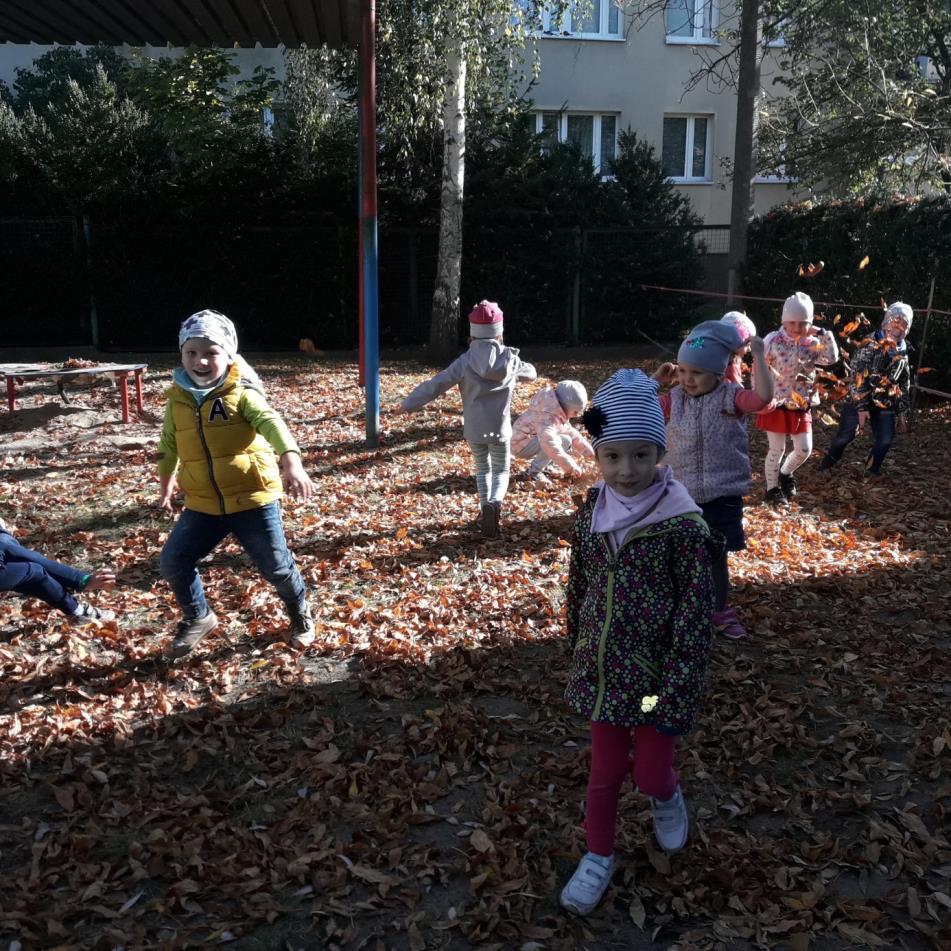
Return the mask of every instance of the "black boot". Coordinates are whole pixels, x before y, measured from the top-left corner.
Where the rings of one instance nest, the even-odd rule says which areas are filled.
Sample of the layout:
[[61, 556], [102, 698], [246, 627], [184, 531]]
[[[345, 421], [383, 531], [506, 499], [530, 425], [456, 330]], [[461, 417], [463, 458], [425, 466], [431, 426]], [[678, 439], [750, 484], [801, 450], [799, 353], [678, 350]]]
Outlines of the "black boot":
[[797, 494], [797, 487], [795, 479], [793, 475], [780, 473], [779, 478], [779, 486], [787, 500], [795, 498]]
[[783, 506], [788, 504], [788, 501], [781, 488], [777, 486], [767, 490], [766, 492], [765, 499], [767, 505], [776, 506]]

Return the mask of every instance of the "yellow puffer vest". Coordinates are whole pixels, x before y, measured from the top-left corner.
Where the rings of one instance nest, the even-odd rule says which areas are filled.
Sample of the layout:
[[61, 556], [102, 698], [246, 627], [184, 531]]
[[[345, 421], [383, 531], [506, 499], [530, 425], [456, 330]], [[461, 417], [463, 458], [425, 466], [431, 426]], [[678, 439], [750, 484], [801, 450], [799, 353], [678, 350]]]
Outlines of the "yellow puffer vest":
[[280, 498], [283, 493], [278, 462], [271, 444], [240, 416], [238, 409], [244, 389], [237, 364], [232, 366], [224, 381], [197, 406], [193, 397], [176, 383], [165, 393], [171, 402], [179, 464], [177, 479], [185, 497], [185, 507], [196, 512], [214, 515], [232, 514], [261, 507]]

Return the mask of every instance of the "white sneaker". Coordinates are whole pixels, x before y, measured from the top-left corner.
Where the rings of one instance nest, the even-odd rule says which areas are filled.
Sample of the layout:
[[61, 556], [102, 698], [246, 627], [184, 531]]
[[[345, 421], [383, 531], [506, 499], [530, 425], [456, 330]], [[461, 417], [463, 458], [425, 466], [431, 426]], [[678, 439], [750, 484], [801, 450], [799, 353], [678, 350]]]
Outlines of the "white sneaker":
[[565, 909], [579, 915], [587, 915], [597, 906], [609, 884], [615, 868], [614, 856], [604, 857], [588, 852], [581, 860], [574, 874], [561, 892], [560, 903]]
[[679, 784], [672, 798], [667, 801], [660, 801], [651, 797], [651, 803], [655, 836], [658, 843], [664, 851], [670, 853], [678, 851], [683, 848], [687, 840], [689, 821], [684, 798]]

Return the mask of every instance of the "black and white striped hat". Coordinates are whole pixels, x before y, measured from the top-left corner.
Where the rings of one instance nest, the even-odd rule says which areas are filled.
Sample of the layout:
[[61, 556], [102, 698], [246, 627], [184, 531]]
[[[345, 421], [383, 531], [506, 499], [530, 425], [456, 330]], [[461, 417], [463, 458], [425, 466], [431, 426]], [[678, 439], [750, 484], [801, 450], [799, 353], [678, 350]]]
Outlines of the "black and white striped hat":
[[602, 443], [629, 440], [642, 440], [655, 443], [666, 450], [666, 437], [664, 416], [658, 397], [659, 384], [639, 369], [620, 369], [595, 392], [591, 408], [583, 414], [582, 421], [592, 437], [592, 444], [595, 448]]

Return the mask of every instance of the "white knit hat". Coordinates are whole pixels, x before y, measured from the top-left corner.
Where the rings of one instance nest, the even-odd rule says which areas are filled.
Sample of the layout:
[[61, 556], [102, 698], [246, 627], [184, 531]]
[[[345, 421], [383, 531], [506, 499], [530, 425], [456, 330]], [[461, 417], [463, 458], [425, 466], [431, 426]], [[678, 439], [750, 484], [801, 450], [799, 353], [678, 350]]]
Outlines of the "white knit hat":
[[220, 346], [226, 353], [229, 359], [233, 359], [238, 349], [237, 333], [234, 325], [230, 319], [216, 311], [207, 309], [195, 313], [190, 316], [182, 323], [179, 333], [179, 348], [182, 348], [188, 339], [197, 338], [205, 338]]
[[781, 322], [794, 322], [803, 321], [811, 323], [814, 317], [814, 308], [812, 299], [803, 292], [797, 292], [785, 300], [782, 311]]
[[910, 306], [900, 301], [897, 301], [888, 306], [884, 315], [884, 320], [893, 319], [899, 319], [905, 322], [906, 334], [911, 328], [913, 320], [913, 311]]
[[569, 414], [583, 412], [587, 403], [587, 393], [585, 388], [580, 382], [572, 380], [563, 380], [556, 385], [555, 390], [556, 398], [563, 409]]
[[730, 311], [721, 318], [721, 322], [733, 326], [739, 333], [744, 342], [757, 335], [757, 328], [750, 318], [743, 313], [738, 311]]
[[592, 438], [592, 444], [594, 448], [603, 443], [633, 440], [641, 440], [655, 443], [662, 449], [666, 449], [666, 436], [664, 416], [658, 396], [659, 384], [639, 369], [620, 369], [596, 391], [591, 407], [582, 415], [582, 421]]

